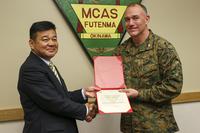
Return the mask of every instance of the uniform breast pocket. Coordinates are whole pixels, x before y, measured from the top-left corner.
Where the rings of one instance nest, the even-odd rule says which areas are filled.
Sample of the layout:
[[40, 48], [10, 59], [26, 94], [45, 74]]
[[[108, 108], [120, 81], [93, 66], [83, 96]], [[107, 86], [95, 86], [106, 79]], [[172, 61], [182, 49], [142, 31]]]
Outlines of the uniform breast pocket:
[[147, 52], [144, 54], [142, 54], [137, 58], [136, 63], [137, 61], [137, 66], [139, 70], [139, 76], [142, 78], [151, 78], [149, 77], [153, 78], [154, 76], [158, 74], [158, 62], [154, 57], [153, 53], [151, 52]]
[[153, 76], [155, 72], [156, 74], [157, 70], [157, 64], [154, 64], [150, 61], [148, 61], [140, 67], [141, 69], [141, 77], [146, 77]]
[[158, 69], [158, 65], [154, 63], [150, 60], [147, 61], [146, 59], [144, 62], [145, 63], [140, 66], [139, 67], [140, 71], [139, 69], [140, 72], [139, 73], [140, 85], [144, 86], [142, 87], [147, 87], [147, 89], [149, 85], [150, 86], [154, 84], [158, 81], [159, 81], [160, 78]]

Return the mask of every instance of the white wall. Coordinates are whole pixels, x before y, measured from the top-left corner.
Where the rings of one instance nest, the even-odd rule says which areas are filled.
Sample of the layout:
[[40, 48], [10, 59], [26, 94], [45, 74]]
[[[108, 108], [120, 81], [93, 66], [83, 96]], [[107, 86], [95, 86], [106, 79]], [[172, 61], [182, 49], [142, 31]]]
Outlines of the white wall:
[[174, 112], [174, 114], [180, 129], [180, 132], [178, 133], [199, 133], [200, 131], [200, 123], [199, 116], [200, 106], [200, 102], [198, 102], [194, 103], [196, 102], [192, 103], [178, 104], [176, 104], [173, 106]]

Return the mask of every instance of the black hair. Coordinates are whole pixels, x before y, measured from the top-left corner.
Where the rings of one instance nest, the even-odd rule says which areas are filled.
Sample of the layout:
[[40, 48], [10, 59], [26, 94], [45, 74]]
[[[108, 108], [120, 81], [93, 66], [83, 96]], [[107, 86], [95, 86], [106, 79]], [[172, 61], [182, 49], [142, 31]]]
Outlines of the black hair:
[[48, 21], [39, 21], [34, 23], [33, 23], [31, 27], [29, 32], [30, 34], [30, 39], [33, 39], [33, 41], [36, 37], [36, 33], [42, 31], [46, 31], [51, 29], [56, 30], [56, 27], [52, 22]]

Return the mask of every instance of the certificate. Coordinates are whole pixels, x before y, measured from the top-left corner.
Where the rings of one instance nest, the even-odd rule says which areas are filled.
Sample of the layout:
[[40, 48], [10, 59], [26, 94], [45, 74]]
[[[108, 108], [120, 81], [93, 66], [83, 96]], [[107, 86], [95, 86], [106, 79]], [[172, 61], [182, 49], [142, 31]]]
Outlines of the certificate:
[[125, 81], [124, 83], [123, 67], [122, 60], [121, 56], [98, 56], [94, 58], [94, 69], [95, 85], [101, 89], [101, 91], [97, 92], [97, 101], [99, 112], [100, 114], [109, 113], [119, 113], [132, 112], [132, 110], [127, 96], [125, 93], [119, 92], [119, 89], [123, 89], [126, 88]]
[[132, 108], [131, 107], [128, 99], [125, 93], [121, 92], [120, 92], [117, 90], [102, 90], [98, 92], [97, 93], [97, 99], [99, 114], [112, 113], [123, 113], [132, 112]]
[[121, 89], [126, 87], [124, 81], [123, 69], [122, 60], [121, 56], [98, 56], [94, 58], [94, 71], [95, 85], [100, 88], [104, 90], [111, 89]]

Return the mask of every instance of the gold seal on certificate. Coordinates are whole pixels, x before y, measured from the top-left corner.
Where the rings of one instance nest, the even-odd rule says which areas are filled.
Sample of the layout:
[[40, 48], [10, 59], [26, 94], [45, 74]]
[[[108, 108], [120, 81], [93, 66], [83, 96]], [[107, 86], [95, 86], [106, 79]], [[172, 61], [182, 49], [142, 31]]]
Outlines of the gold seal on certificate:
[[99, 112], [100, 114], [109, 113], [119, 113], [132, 112], [132, 109], [129, 102], [128, 98], [125, 93], [120, 92], [117, 90], [122, 89], [124, 89], [126, 87], [124, 81], [123, 69], [122, 60], [120, 56], [98, 56], [94, 58], [94, 69], [95, 85], [100, 88], [101, 88], [101, 91], [97, 92], [97, 101]]

